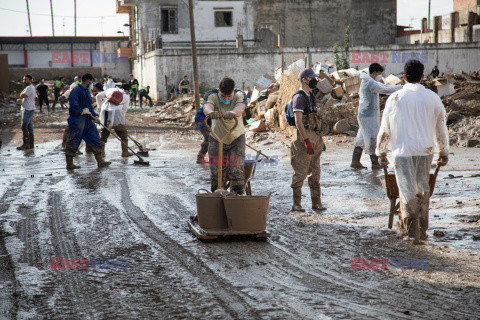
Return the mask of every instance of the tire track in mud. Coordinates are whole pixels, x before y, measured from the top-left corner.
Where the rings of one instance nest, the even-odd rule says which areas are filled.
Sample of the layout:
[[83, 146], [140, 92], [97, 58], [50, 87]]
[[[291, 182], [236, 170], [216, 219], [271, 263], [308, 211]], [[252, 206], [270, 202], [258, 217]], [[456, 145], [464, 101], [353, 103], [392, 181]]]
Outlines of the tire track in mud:
[[[4, 238], [6, 230], [2, 230], [2, 222], [0, 219], [0, 280], [2, 284], [0, 296], [0, 313], [7, 319], [17, 319], [18, 301], [18, 285], [15, 278], [14, 266], [10, 256], [5, 246]], [[22, 179], [12, 182], [0, 200], [0, 215], [6, 213], [14, 199], [21, 189], [26, 179]]]
[[211, 289], [211, 293], [226, 312], [234, 319], [259, 319], [260, 317], [255, 310], [251, 308], [248, 302], [243, 297], [236, 293], [236, 289], [227, 282], [222, 279], [214, 272], [201, 260], [181, 245], [172, 239], [157, 227], [138, 207], [134, 205], [130, 197], [130, 193], [125, 174], [123, 172], [123, 178], [119, 179], [122, 197], [121, 199], [122, 205], [125, 208], [126, 214], [138, 227], [143, 233], [159, 245], [168, 257], [175, 261], [191, 274]]
[[[351, 251], [351, 257], [359, 255], [359, 251], [365, 254], [365, 249], [369, 249], [361, 238], [361, 245], [354, 233], [362, 232], [351, 227], [334, 226], [329, 235], [320, 235], [305, 224], [306, 228], [292, 228], [290, 219], [286, 228], [284, 221], [281, 226], [275, 225], [271, 230], [273, 235], [290, 239], [298, 240], [297, 248], [310, 247], [311, 243], [303, 241], [317, 234], [326, 242], [325, 246], [330, 252], [322, 261], [324, 270], [320, 271], [313, 265], [301, 260], [284, 245], [277, 241], [270, 241], [276, 249], [260, 250], [273, 261], [280, 261], [287, 264], [287, 270], [294, 275], [298, 275], [299, 282], [308, 288], [312, 287], [316, 290], [322, 290], [324, 286], [321, 282], [334, 289], [331, 294], [322, 296], [323, 298], [340, 304], [343, 308], [352, 310], [353, 315], [359, 315], [361, 309], [366, 317], [375, 314], [379, 318], [387, 316], [398, 318], [412, 318], [403, 311], [412, 311], [420, 317], [428, 319], [433, 313], [440, 317], [443, 313], [439, 309], [448, 314], [451, 309], [463, 302], [463, 296], [459, 294], [451, 294], [459, 291], [451, 286], [436, 285], [417, 280], [403, 279], [386, 273], [379, 276], [370, 270], [371, 274], [358, 274], [357, 278], [363, 277], [361, 281], [352, 279], [352, 273], [359, 270], [345, 270], [344, 275], [334, 270], [339, 269], [338, 261], [344, 258], [345, 254], [334, 261], [337, 252]], [[371, 250], [371, 256], [375, 256], [383, 251], [387, 258], [395, 252], [411, 250], [411, 248], [398, 249], [398, 239], [383, 239], [373, 243]], [[173, 208], [178, 218], [186, 211], [184, 207], [178, 205], [180, 199], [167, 198], [168, 208]], [[182, 181], [181, 177], [176, 176], [171, 172], [162, 174], [169, 179], [177, 182]], [[381, 302], [382, 307], [369, 307], [367, 301]], [[377, 285], [380, 280], [393, 286], [387, 288], [382, 288]], [[409, 292], [409, 286], [415, 290], [415, 295], [405, 295], [405, 291]], [[344, 299], [345, 295], [353, 297], [359, 302]], [[470, 299], [477, 300], [473, 291], [469, 293]], [[399, 306], [397, 297], [402, 297], [403, 306]], [[194, 190], [183, 183], [183, 189], [190, 189]], [[460, 315], [451, 317], [457, 319], [462, 319]], [[471, 309], [471, 315], [475, 314], [475, 309]], [[183, 216], [188, 217], [190, 213], [186, 212]], [[188, 173], [194, 175], [193, 171]], [[290, 259], [285, 259], [286, 255]]]
[[[86, 284], [84, 270], [72, 270], [66, 269], [64, 270], [55, 270], [59, 280], [55, 279], [55, 285], [59, 284], [65, 289], [61, 291], [62, 297], [55, 304], [55, 313], [63, 318], [77, 318], [81, 315], [82, 318], [91, 319], [99, 318], [95, 311], [97, 303], [96, 294], [90, 290]], [[49, 220], [52, 238], [52, 243], [55, 256], [72, 261], [72, 259], [80, 257], [80, 251], [76, 245], [74, 235], [66, 231], [65, 213], [66, 209], [61, 202], [61, 197], [59, 192], [51, 192], [49, 196], [48, 203], [51, 210], [51, 214]]]

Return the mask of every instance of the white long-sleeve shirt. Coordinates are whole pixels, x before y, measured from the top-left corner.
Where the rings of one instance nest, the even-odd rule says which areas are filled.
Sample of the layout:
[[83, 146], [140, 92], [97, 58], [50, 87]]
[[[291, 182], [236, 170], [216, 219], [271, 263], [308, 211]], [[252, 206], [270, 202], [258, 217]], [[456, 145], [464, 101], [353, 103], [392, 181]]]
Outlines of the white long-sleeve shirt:
[[360, 87], [359, 92], [360, 101], [359, 99], [358, 117], [379, 117], [380, 113], [379, 105], [379, 94], [390, 94], [402, 88], [402, 85], [388, 85], [380, 83], [373, 79], [370, 75], [362, 72], [360, 76], [362, 80]]
[[389, 143], [390, 143], [393, 157], [421, 156], [432, 155], [436, 150], [443, 154], [447, 155], [449, 151], [449, 143], [448, 132], [446, 124], [446, 114], [445, 109], [439, 96], [432, 91], [419, 84], [407, 83], [402, 89], [392, 94], [387, 101], [383, 115], [380, 130], [377, 139], [377, 145], [376, 154], [379, 156], [386, 155]]
[[[109, 118], [108, 120], [112, 121], [112, 125], [116, 125], [121, 124], [125, 125], [125, 115], [129, 107], [130, 98], [128, 94], [119, 89], [115, 88], [111, 88], [97, 94], [96, 98], [97, 106], [100, 107], [100, 120], [104, 124], [105, 116], [105, 111], [109, 111]], [[123, 96], [122, 102], [118, 105], [112, 104], [106, 100], [114, 91], [118, 91], [122, 92]]]

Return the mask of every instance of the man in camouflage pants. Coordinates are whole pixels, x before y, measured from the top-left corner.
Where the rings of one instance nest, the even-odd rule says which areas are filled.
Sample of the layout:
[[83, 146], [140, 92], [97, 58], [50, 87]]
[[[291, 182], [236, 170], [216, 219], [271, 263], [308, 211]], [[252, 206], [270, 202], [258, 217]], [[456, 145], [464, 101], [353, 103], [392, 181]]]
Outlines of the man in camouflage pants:
[[205, 95], [203, 108], [205, 115], [212, 118], [212, 129], [219, 139], [223, 139], [234, 126], [236, 117], [238, 123], [236, 127], [223, 145], [223, 159], [218, 159], [219, 149], [219, 142], [210, 134], [208, 150], [210, 160], [211, 176], [211, 191], [214, 192], [218, 186], [218, 167], [219, 161], [222, 161], [223, 168], [222, 175], [224, 180], [227, 167], [231, 184], [231, 191], [241, 195], [244, 191], [244, 162], [246, 142], [242, 116], [246, 106], [246, 94], [239, 90], [235, 89], [235, 83], [233, 79], [226, 77], [221, 80], [218, 88], [211, 91]]
[[291, 105], [295, 118], [295, 124], [296, 128], [293, 135], [291, 147], [291, 163], [293, 170], [293, 176], [291, 186], [293, 190], [293, 202], [292, 211], [305, 211], [301, 206], [301, 191], [304, 180], [308, 177], [308, 183], [310, 187], [312, 203], [312, 208], [317, 211], [325, 210], [321, 203], [320, 180], [320, 156], [325, 147], [321, 133], [321, 124], [317, 111], [315, 99], [310, 91], [317, 86], [316, 75], [312, 69], [304, 69], [299, 76], [301, 83], [301, 89], [293, 96]]

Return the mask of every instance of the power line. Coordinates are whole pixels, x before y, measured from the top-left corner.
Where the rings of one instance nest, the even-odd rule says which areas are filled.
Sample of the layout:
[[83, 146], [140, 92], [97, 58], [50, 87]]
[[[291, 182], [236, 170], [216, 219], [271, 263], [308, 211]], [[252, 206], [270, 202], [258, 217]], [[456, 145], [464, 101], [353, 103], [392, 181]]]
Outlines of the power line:
[[[108, 16], [77, 16], [77, 18], [88, 19], [97, 19], [102, 17], [104, 18], [108, 18], [119, 17], [119, 15], [112, 15]], [[4, 8], [0, 8], [0, 10], [2, 10], [19, 13], [26, 14], [28, 12], [16, 10]], [[50, 14], [34, 13], [30, 13], [30, 15], [43, 16], [50, 16]], [[56, 17], [63, 18], [74, 18], [74, 16], [56, 15], [55, 14]]]

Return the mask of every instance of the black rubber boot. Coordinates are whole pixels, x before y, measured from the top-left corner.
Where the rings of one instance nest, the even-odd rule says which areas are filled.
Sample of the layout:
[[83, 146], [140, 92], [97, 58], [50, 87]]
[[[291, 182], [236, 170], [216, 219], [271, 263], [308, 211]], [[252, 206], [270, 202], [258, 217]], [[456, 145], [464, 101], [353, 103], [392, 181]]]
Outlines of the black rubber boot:
[[67, 164], [66, 169], [69, 170], [79, 169], [80, 167], [81, 166], [77, 166], [73, 164], [73, 157], [66, 156], [66, 162]]
[[32, 133], [29, 137], [29, 149], [34, 149], [35, 145], [34, 147], [34, 136]]
[[301, 203], [301, 198], [302, 194], [301, 187], [299, 188], [293, 188], [293, 204], [291, 212], [292, 211], [305, 212], [305, 209], [302, 208]]
[[370, 155], [372, 166], [372, 170], [373, 170], [381, 169], [382, 168], [379, 163], [378, 158], [378, 156], [374, 155]]
[[353, 153], [352, 158], [352, 162], [350, 166], [355, 169], [365, 169], [366, 167], [362, 165], [360, 161], [362, 154], [363, 151], [361, 147], [355, 147]]
[[28, 136], [24, 136], [23, 139], [23, 144], [21, 146], [17, 147], [17, 150], [26, 150], [30, 148], [30, 144]]

